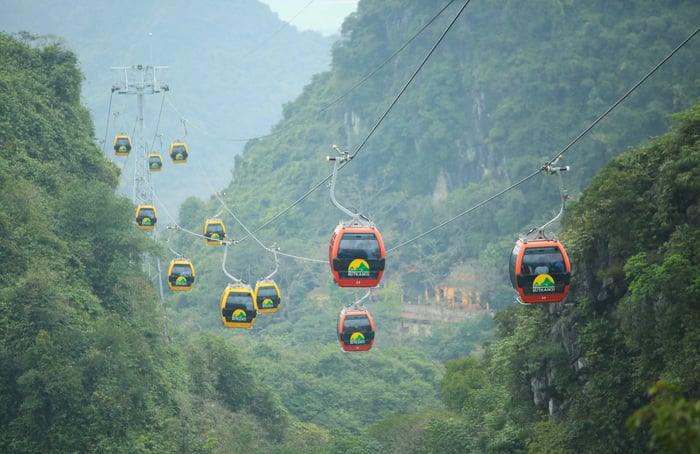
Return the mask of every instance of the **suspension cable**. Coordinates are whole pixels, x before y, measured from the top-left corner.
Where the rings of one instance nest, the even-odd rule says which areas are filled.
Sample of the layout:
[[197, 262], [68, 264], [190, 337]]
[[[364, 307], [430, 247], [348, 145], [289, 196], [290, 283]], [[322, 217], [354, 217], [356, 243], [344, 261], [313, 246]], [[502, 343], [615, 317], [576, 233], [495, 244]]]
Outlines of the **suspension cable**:
[[106, 124], [103, 143], [103, 152], [106, 153], [107, 136], [109, 127], [111, 112], [111, 108], [113, 97], [114, 91], [117, 89], [113, 86], [110, 94], [110, 98], [108, 107], [108, 111]]
[[440, 228], [494, 200], [542, 172], [552, 168], [553, 164], [578, 141], [589, 132], [608, 115], [655, 72], [696, 35], [700, 32], [700, 27], [699, 27], [677, 46], [615, 102], [590, 125], [579, 134], [567, 145], [552, 158], [535, 171], [524, 178], [462, 212], [424, 232], [391, 248], [386, 251], [388, 253], [413, 242], [427, 235]]
[[602, 114], [597, 118], [585, 129], [551, 159], [542, 166], [542, 170], [556, 162], [559, 158], [592, 129], [610, 113], [630, 95], [649, 78], [662, 66], [671, 58], [697, 34], [700, 32], [700, 26], [678, 45], [665, 57], [637, 82]]
[[[390, 112], [424, 66], [455, 23], [459, 17], [471, 0], [466, 0], [462, 6], [426, 55], [395, 98], [386, 110], [353, 153], [351, 154], [351, 158], [354, 158], [364, 146]], [[349, 162], [342, 165], [339, 170], [349, 163]]]
[[[353, 157], [357, 155], [389, 113], [397, 102], [437, 48], [471, 0], [466, 0], [465, 2], [423, 59], [417, 68], [383, 114], [357, 148], [350, 156], [350, 160], [338, 166], [338, 171], [345, 167]], [[333, 173], [328, 175], [291, 204], [267, 221], [248, 234], [259, 231], [274, 221], [299, 204], [324, 184], [331, 179]], [[246, 238], [245, 236], [241, 241]]]

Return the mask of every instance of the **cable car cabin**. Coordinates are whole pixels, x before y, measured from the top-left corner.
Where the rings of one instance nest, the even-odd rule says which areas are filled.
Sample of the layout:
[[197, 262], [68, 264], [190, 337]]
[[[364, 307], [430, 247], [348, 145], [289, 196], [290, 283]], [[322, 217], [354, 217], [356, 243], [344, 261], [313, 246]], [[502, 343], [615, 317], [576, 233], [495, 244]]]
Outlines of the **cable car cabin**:
[[159, 154], [149, 154], [148, 157], [148, 166], [150, 171], [153, 172], [157, 172], [161, 171], [163, 165], [163, 161], [161, 155]]
[[257, 314], [254, 299], [255, 297], [253, 289], [247, 285], [235, 285], [229, 284], [223, 292], [220, 303], [221, 315], [222, 321], [225, 327], [230, 328], [251, 328], [255, 321]]
[[368, 310], [351, 308], [346, 307], [340, 313], [337, 328], [337, 332], [341, 347], [343, 351], [365, 351], [370, 350], [374, 341], [375, 331], [374, 322]]
[[205, 224], [203, 233], [205, 237], [206, 244], [211, 245], [221, 245], [226, 236], [226, 231], [224, 223], [218, 219], [208, 219]]
[[157, 215], [155, 207], [151, 205], [139, 205], [136, 210], [135, 216], [135, 220], [137, 227], [142, 230], [153, 230], [157, 222]]
[[329, 261], [335, 282], [341, 287], [376, 287], [381, 280], [385, 267], [385, 248], [380, 233], [376, 228], [369, 226], [347, 226], [340, 224], [335, 230], [331, 238], [329, 246]]
[[267, 280], [257, 282], [255, 289], [255, 306], [258, 313], [273, 313], [278, 311], [281, 301], [280, 290], [274, 281]]
[[188, 156], [188, 150], [187, 145], [183, 142], [173, 142], [170, 147], [170, 156], [174, 164], [175, 163], [186, 163]]
[[115, 155], [120, 156], [128, 156], [130, 152], [132, 147], [130, 139], [128, 135], [121, 134], [114, 137], [114, 145], [113, 143]]
[[184, 259], [176, 259], [171, 261], [168, 271], [168, 284], [171, 290], [176, 291], [188, 291], [192, 289], [195, 281], [195, 271], [191, 261]]
[[540, 303], [559, 303], [566, 297], [570, 286], [571, 268], [569, 259], [563, 246], [557, 240], [534, 240], [526, 241], [520, 238], [515, 245], [510, 258], [509, 270], [512, 286], [518, 292], [519, 298], [525, 304]]

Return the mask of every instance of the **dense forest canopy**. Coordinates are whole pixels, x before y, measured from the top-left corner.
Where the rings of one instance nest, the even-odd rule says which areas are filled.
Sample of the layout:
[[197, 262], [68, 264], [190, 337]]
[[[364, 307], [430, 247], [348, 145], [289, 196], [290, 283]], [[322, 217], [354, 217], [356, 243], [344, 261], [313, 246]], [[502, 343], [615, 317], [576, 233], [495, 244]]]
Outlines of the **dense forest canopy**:
[[[439, 16], [440, 6], [422, 2], [364, 0], [344, 24], [341, 39], [334, 45], [332, 70], [315, 76], [296, 100], [283, 106], [283, 117], [269, 136], [250, 141], [235, 162], [232, 183], [211, 200], [187, 199], [180, 208], [178, 230], [158, 230], [155, 239], [134, 227], [133, 202], [114, 194], [125, 174], [102, 155], [88, 110], [81, 104], [81, 73], [76, 55], [59, 42], [0, 34], [0, 217], [2, 276], [0, 287], [0, 399], [0, 449], [10, 452], [93, 451], [130, 452], [409, 452], [671, 452], [698, 449], [698, 351], [700, 136], [698, 41], [693, 39], [565, 156], [567, 189], [574, 195], [558, 233], [574, 264], [571, 292], [563, 304], [514, 306], [505, 267], [516, 235], [553, 217], [560, 205], [556, 182], [544, 173], [481, 208], [401, 248], [390, 250], [528, 175], [567, 144], [694, 29], [700, 8], [695, 2], [502, 2], [468, 5], [401, 98], [396, 96], [462, 4], [451, 3]], [[366, 304], [377, 322], [377, 340], [370, 353], [342, 354], [334, 332], [338, 311], [362, 295], [333, 285], [326, 262], [282, 257], [276, 279], [283, 291], [282, 311], [259, 318], [252, 330], [224, 330], [217, 304], [230, 272], [252, 283], [271, 272], [276, 261], [260, 244], [303, 258], [324, 258], [330, 233], [343, 215], [330, 203], [325, 185], [274, 219], [330, 173], [331, 144], [359, 153], [338, 176], [337, 199], [375, 220], [390, 249], [385, 279]], [[193, 260], [198, 278], [191, 292], [168, 292], [162, 300], [147, 265], [172, 259], [173, 249]], [[224, 250], [192, 235], [214, 213], [221, 213], [236, 244]], [[417, 322], [406, 317], [406, 306], [440, 308], [452, 321]], [[355, 87], [358, 80], [377, 67], [380, 71]], [[377, 123], [393, 99], [397, 104]], [[414, 36], [407, 48], [386, 59]]]

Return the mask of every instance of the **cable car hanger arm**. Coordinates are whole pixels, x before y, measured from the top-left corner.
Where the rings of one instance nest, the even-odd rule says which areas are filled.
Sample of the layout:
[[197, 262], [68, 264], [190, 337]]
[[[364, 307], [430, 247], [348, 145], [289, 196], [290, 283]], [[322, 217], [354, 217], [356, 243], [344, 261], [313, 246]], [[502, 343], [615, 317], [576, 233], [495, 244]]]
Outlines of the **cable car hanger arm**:
[[564, 188], [562, 179], [561, 172], [570, 170], [570, 166], [555, 167], [548, 163], [544, 170], [551, 174], [556, 174], [558, 178], [558, 183], [560, 192], [561, 200], [561, 207], [559, 213], [552, 219], [539, 228], [538, 231], [543, 234], [544, 230], [550, 225], [559, 220], [563, 216], [566, 206], [566, 202], [569, 197]]
[[335, 161], [330, 183], [330, 199], [335, 206], [353, 219], [359, 217], [359, 213], [354, 213], [340, 204], [335, 197], [335, 187], [339, 165], [350, 162], [352, 158], [347, 151], [343, 152], [335, 145], [333, 145], [333, 149], [337, 151], [340, 155], [340, 157], [325, 156], [328, 161]]
[[279, 248], [278, 249], [274, 243], [268, 250], [272, 252], [274, 256], [275, 262], [275, 266], [276, 264], [274, 271], [264, 278], [264, 280], [271, 280], [273, 276], [277, 273], [279, 266], [279, 262], [277, 252]]

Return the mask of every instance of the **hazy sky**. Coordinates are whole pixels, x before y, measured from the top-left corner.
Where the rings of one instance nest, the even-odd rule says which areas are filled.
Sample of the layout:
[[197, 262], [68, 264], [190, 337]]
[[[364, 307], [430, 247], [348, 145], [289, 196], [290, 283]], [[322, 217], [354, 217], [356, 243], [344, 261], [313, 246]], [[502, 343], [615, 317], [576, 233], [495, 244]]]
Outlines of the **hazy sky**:
[[356, 10], [358, 0], [258, 0], [269, 6], [273, 12], [277, 13], [281, 20], [288, 22], [300, 30], [315, 30], [327, 35], [338, 33], [345, 17]]

